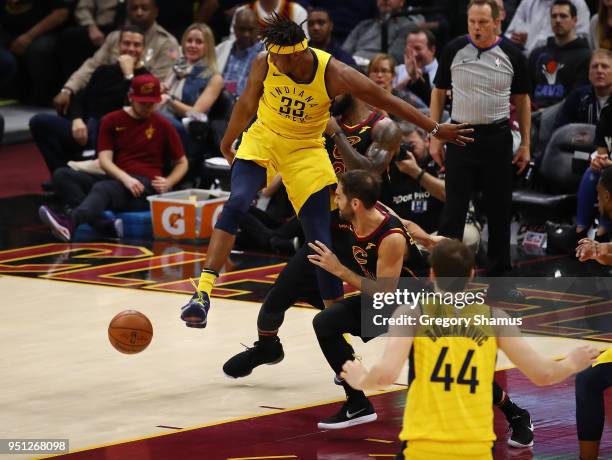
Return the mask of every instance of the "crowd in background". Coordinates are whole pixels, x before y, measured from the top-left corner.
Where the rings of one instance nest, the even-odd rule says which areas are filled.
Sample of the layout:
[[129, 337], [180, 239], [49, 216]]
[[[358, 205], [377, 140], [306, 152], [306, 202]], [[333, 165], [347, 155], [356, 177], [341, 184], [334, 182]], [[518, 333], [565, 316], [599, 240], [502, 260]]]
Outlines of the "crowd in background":
[[[56, 172], [72, 164], [85, 174], [104, 174], [97, 159], [101, 122], [106, 115], [123, 108], [134, 79], [148, 74], [160, 82], [160, 96], [155, 111], [178, 134], [189, 168], [171, 187], [209, 186], [210, 176], [203, 160], [221, 155], [218, 147], [234, 101], [243, 93], [252, 61], [264, 46], [258, 39], [258, 29], [273, 12], [290, 17], [303, 27], [311, 46], [322, 49], [348, 65], [358, 68], [377, 84], [428, 113], [440, 57], [451, 40], [467, 33], [467, 0], [406, 1], [402, 0], [259, 0], [252, 2], [229, 0], [174, 1], [164, 0], [0, 0], [0, 99], [17, 99], [24, 105], [54, 107], [56, 114], [40, 113], [30, 121], [31, 133], [54, 179], [43, 186], [50, 191], [60, 188]], [[553, 132], [571, 123], [602, 125], [597, 134], [603, 141], [585, 172], [578, 192], [576, 235], [586, 234], [596, 218], [595, 187], [600, 170], [612, 165], [610, 139], [611, 123], [609, 98], [612, 91], [612, 0], [497, 0], [502, 21], [499, 35], [521, 50], [528, 62], [532, 116], [535, 126]], [[389, 195], [389, 205], [416, 221], [422, 220], [433, 232], [444, 194], [443, 169], [432, 163], [426, 134], [408, 123], [399, 123], [404, 135], [403, 156], [397, 156], [383, 175], [396, 181], [393, 190], [404, 188], [409, 190]], [[282, 205], [283, 212], [272, 213], [272, 229], [261, 246], [290, 250], [295, 233], [274, 233], [294, 217]], [[537, 165], [551, 136], [538, 136], [532, 144], [532, 157]], [[264, 192], [262, 209], [283, 198], [282, 184]], [[338, 120], [357, 110], [350, 100], [335, 114]], [[597, 219], [597, 237], [607, 238], [608, 221]], [[521, 144], [520, 131], [514, 127], [515, 149]], [[423, 170], [437, 181], [423, 181]], [[173, 145], [172, 159], [180, 156]], [[151, 193], [163, 188], [150, 186]], [[450, 113], [451, 96], [445, 110]]]

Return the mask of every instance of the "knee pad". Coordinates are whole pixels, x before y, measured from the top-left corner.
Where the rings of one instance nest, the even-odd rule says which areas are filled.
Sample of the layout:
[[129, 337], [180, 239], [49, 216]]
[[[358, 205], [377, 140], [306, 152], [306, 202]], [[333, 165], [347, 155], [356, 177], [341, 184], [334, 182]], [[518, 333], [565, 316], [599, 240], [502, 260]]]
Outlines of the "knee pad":
[[215, 229], [219, 229], [231, 234], [236, 235], [240, 223], [247, 210], [250, 203], [244, 204], [240, 197], [234, 197], [230, 196], [230, 198], [223, 207], [220, 217], [215, 225]]

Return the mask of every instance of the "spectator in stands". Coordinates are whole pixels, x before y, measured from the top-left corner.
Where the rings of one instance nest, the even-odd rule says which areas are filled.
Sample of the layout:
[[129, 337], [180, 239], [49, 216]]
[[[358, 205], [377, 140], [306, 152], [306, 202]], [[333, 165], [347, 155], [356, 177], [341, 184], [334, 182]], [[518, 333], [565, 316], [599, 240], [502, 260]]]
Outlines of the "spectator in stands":
[[550, 18], [554, 37], [548, 38], [546, 45], [534, 49], [529, 57], [528, 66], [532, 81], [533, 90], [532, 103], [539, 109], [558, 103], [575, 87], [585, 84], [588, 79], [589, 62], [591, 54], [587, 40], [576, 36], [577, 10], [571, 0], [555, 0], [550, 11]]
[[[595, 144], [597, 148], [596, 155], [592, 158], [590, 167], [584, 174], [578, 190], [577, 203], [576, 228], [576, 235], [577, 241], [586, 237], [588, 232], [592, 226], [595, 215], [595, 204], [597, 201], [597, 192], [596, 187], [600, 177], [601, 171], [612, 166], [612, 104], [608, 104], [602, 111], [597, 125], [595, 137]], [[596, 234], [596, 240], [600, 242], [609, 241], [609, 233], [612, 228], [612, 223], [606, 215], [601, 215], [599, 219], [599, 225]]]
[[27, 74], [25, 78], [19, 80], [21, 93], [20, 98], [35, 105], [46, 105], [50, 102], [58, 77], [55, 62], [58, 39], [58, 31], [69, 19], [70, 10], [74, 5], [74, 0], [24, 0], [17, 2], [13, 0], [0, 0], [0, 49], [9, 50], [13, 55], [22, 60]]
[[224, 87], [223, 77], [218, 73], [213, 33], [206, 24], [195, 23], [188, 27], [181, 39], [182, 55], [173, 66], [173, 71], [164, 83], [164, 87], [160, 112], [169, 120], [179, 133], [188, 158], [191, 176], [197, 171], [203, 159], [199, 156], [199, 150], [193, 147], [186, 125], [191, 121], [206, 121], [205, 116], [218, 98]]
[[62, 67], [62, 78], [66, 79], [88, 58], [103, 44], [107, 35], [119, 27], [117, 11], [119, 0], [78, 0], [74, 15], [76, 25], [63, 30], [60, 36], [60, 48], [63, 52], [59, 55]]
[[[381, 190], [381, 201], [392, 209], [402, 218], [414, 222], [428, 233], [437, 232], [440, 218], [446, 198], [444, 175], [440, 167], [432, 158], [429, 153], [429, 141], [424, 131], [411, 123], [403, 121], [399, 123], [402, 133], [402, 144], [399, 154], [389, 166], [388, 174], [383, 179]], [[471, 248], [477, 249], [480, 241], [480, 234], [479, 225], [475, 223], [472, 212], [469, 212], [463, 235], [463, 242]]]
[[364, 20], [355, 27], [346, 39], [342, 46], [348, 52], [366, 62], [370, 60], [377, 54], [382, 52], [382, 23], [388, 19], [388, 53], [398, 61], [402, 59], [407, 34], [417, 28], [416, 20], [422, 20], [422, 17], [393, 16], [401, 11], [404, 6], [404, 0], [378, 0], [377, 4], [380, 15], [376, 18]]
[[570, 123], [583, 123], [596, 125], [599, 119], [600, 113], [604, 106], [610, 103], [610, 96], [612, 93], [612, 52], [604, 49], [599, 49], [594, 52], [591, 58], [589, 69], [589, 76], [590, 84], [575, 89], [567, 96], [558, 112], [554, 125], [553, 130]]
[[[158, 79], [163, 80], [170, 74], [174, 62], [178, 56], [179, 45], [172, 35], [156, 23], [156, 19], [158, 12], [155, 0], [127, 0], [127, 15], [129, 24], [138, 26], [145, 31], [145, 42], [147, 46], [142, 55], [144, 64]], [[54, 105], [59, 114], [67, 114], [72, 95], [85, 87], [95, 69], [101, 65], [115, 63], [118, 57], [119, 30], [109, 34], [101, 48], [78, 69], [68, 80], [54, 99]]]
[[597, 13], [591, 18], [588, 37], [591, 49], [597, 49], [602, 48], [612, 50], [612, 0], [599, 0], [599, 8]]
[[[529, 55], [533, 49], [544, 44], [549, 36], [553, 35], [553, 31], [546, 25], [543, 26], [543, 19], [550, 16], [551, 7], [555, 0], [522, 0], [512, 20], [505, 33], [508, 38], [516, 44], [523, 48], [524, 54]], [[577, 11], [577, 17], [576, 32], [578, 36], [587, 37], [589, 33], [590, 12], [584, 0], [571, 0]]]
[[84, 150], [95, 149], [97, 144], [98, 130], [100, 119], [108, 113], [122, 108], [127, 100], [127, 93], [133, 76], [149, 72], [142, 64], [142, 55], [145, 44], [144, 32], [136, 26], [126, 26], [120, 30], [118, 47], [119, 57], [115, 63], [101, 65], [95, 69], [87, 85], [74, 96], [68, 112], [68, 118], [54, 114], [40, 113], [32, 117], [29, 124], [34, 141], [41, 152], [49, 170], [52, 173], [72, 160], [79, 160]]
[[245, 88], [252, 63], [258, 53], [264, 49], [263, 43], [258, 38], [258, 25], [255, 13], [252, 9], [246, 8], [236, 13], [236, 18], [234, 27], [235, 33], [235, 38], [228, 38], [216, 46], [217, 63], [224, 80], [226, 89], [235, 96], [240, 96]]
[[424, 103], [429, 104], [431, 95], [432, 86], [438, 66], [438, 62], [435, 56], [436, 48], [436, 42], [435, 37], [432, 32], [426, 29], [419, 29], [408, 34], [403, 59], [403, 64], [396, 66], [395, 70], [396, 76], [393, 82], [393, 87], [400, 93], [405, 90], [409, 90], [420, 98]]
[[266, 20], [272, 17], [273, 13], [287, 17], [302, 27], [308, 39], [307, 18], [307, 11], [299, 3], [288, 0], [255, 0], [237, 8], [232, 18], [230, 29], [230, 37], [235, 37], [235, 26], [236, 16], [242, 9], [251, 9], [255, 14], [260, 27], [264, 26]]
[[[152, 194], [168, 192], [185, 175], [188, 166], [180, 140], [176, 131], [165, 118], [154, 112], [155, 104], [161, 100], [160, 82], [153, 75], [141, 75], [133, 78], [130, 88], [130, 106], [107, 114], [102, 120], [98, 145], [100, 164], [106, 175], [96, 175], [75, 171], [67, 167], [56, 170], [53, 175], [54, 184], [62, 203], [73, 209], [66, 214], [56, 213], [46, 206], [40, 206], [39, 217], [61, 241], [70, 241], [77, 226], [82, 223], [88, 223], [100, 233], [110, 236], [122, 237], [121, 222], [104, 219], [104, 210], [123, 211], [139, 211], [148, 209], [149, 205], [146, 197]], [[163, 175], [166, 162], [173, 162], [172, 170], [168, 176]]]
[[313, 8], [322, 8], [329, 12], [330, 18], [334, 24], [333, 37], [338, 43], [343, 43], [349, 34], [361, 21], [378, 16], [377, 0], [342, 1], [334, 0], [310, 0], [310, 3]]
[[368, 66], [368, 77], [384, 89], [405, 100], [421, 110], [427, 110], [428, 108], [425, 103], [411, 92], [407, 90], [400, 93], [393, 88], [393, 81], [395, 77], [396, 62], [392, 55], [385, 54], [378, 54], [373, 57]]
[[350, 66], [357, 67], [356, 63], [352, 56], [339, 45], [332, 36], [334, 24], [328, 11], [321, 8], [312, 8], [308, 14], [308, 29], [310, 37], [309, 45], [327, 52], [340, 61]]
[[197, 0], [156, 0], [159, 10], [158, 21], [161, 26], [168, 31], [175, 37], [181, 37], [189, 26], [195, 22], [205, 22], [199, 19], [204, 2]]
[[0, 47], [0, 96], [4, 95], [5, 88], [12, 80], [17, 71], [17, 63], [15, 58], [12, 53]]

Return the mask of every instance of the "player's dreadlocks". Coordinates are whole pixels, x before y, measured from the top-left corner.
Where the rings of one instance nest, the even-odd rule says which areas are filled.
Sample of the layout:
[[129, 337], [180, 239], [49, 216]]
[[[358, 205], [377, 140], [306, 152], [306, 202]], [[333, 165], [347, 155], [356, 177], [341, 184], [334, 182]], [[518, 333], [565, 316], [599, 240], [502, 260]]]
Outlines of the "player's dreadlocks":
[[268, 48], [271, 45], [289, 46], [297, 44], [305, 40], [306, 36], [302, 28], [297, 24], [285, 16], [281, 16], [274, 12], [269, 19], [264, 20], [266, 24], [261, 31], [261, 39]]

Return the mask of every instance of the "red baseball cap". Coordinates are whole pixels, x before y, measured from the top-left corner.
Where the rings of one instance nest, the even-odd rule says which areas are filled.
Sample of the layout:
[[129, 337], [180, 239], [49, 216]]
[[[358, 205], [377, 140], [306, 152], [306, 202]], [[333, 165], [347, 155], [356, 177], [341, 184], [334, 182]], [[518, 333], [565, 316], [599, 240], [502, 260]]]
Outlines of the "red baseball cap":
[[140, 75], [133, 78], [130, 87], [129, 94], [132, 100], [139, 102], [152, 102], [156, 103], [161, 101], [161, 93], [160, 82], [154, 75], [148, 74]]

